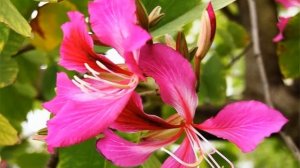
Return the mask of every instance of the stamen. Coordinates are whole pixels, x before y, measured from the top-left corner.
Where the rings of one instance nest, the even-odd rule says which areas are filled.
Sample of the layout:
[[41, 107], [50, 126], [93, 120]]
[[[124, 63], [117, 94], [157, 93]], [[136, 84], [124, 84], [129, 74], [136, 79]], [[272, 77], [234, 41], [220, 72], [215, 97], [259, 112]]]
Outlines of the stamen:
[[72, 83], [76, 85], [82, 92], [87, 93], [88, 93], [88, 90], [85, 88], [87, 87], [85, 87], [81, 84], [76, 81], [77, 80], [72, 79], [72, 81], [71, 79]]
[[[234, 166], [232, 162], [221, 153], [211, 144], [208, 140], [193, 127], [191, 125], [190, 129], [195, 133], [210, 146], [213, 150], [213, 151], [223, 158], [231, 167], [232, 168], [234, 168]], [[210, 156], [209, 152], [208, 155]]]
[[96, 91], [100, 91], [94, 87], [93, 87], [88, 83], [85, 81], [81, 79], [75, 75], [74, 78], [74, 80], [84, 87], [85, 87], [91, 90]]
[[189, 167], [195, 167], [199, 165], [200, 165], [201, 161], [202, 160], [199, 160], [193, 163], [188, 163], [184, 161], [179, 158], [174, 154], [168, 150], [162, 147], [161, 150], [165, 152], [175, 159], [175, 160], [184, 166]]
[[131, 83], [124, 85], [125, 84], [121, 84], [117, 83], [102, 79], [97, 76], [92, 76], [85, 74], [84, 73], [84, 78], [91, 79], [102, 82], [106, 83], [119, 88], [126, 89], [130, 88], [132, 83], [133, 83], [132, 81]]
[[91, 72], [94, 76], [97, 75], [101, 74], [92, 68], [86, 63], [84, 63], [84, 65], [89, 72]]
[[[190, 133], [188, 129], [186, 128], [184, 129], [189, 140], [195, 156], [197, 163], [199, 160], [199, 158], [197, 153], [198, 147], [193, 137]], [[197, 168], [200, 166], [198, 164]], [[201, 158], [201, 160], [200, 163], [202, 160]]]
[[127, 77], [129, 76], [123, 74], [117, 73], [109, 69], [103, 64], [99, 61], [97, 59], [96, 63], [99, 67], [115, 75], [124, 79], [130, 79], [130, 77]]

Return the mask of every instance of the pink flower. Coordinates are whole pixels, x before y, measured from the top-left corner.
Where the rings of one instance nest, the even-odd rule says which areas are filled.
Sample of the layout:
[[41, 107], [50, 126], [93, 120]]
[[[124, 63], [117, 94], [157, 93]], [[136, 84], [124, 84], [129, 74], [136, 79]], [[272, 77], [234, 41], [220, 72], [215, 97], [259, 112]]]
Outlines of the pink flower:
[[273, 38], [273, 42], [279, 42], [283, 40], [284, 39], [284, 35], [283, 34], [286, 27], [291, 17], [279, 17], [279, 22], [277, 24], [278, 30], [279, 28], [279, 33]]
[[285, 8], [296, 7], [300, 7], [300, 0], [275, 0], [279, 3], [282, 4]]
[[[162, 167], [169, 168], [197, 167], [204, 158], [209, 165], [219, 165], [214, 159], [212, 154], [217, 154], [225, 160], [233, 167], [233, 164], [223, 155], [217, 150], [209, 142], [199, 131], [204, 131], [214, 135], [220, 138], [226, 139], [235, 144], [244, 152], [250, 152], [266, 137], [270, 136], [271, 133], [278, 132], [287, 120], [281, 113], [257, 101], [243, 101], [230, 104], [221, 110], [218, 115], [207, 120], [200, 124], [193, 123], [194, 116], [198, 101], [195, 89], [196, 80], [190, 63], [174, 50], [166, 46], [159, 44], [147, 45], [142, 48], [139, 63], [143, 72], [148, 76], [154, 78], [159, 87], [162, 99], [166, 103], [174, 107], [178, 113], [165, 120], [158, 117], [144, 113], [140, 96], [134, 93], [131, 98], [125, 109], [111, 127], [118, 130], [126, 132], [148, 131], [139, 143], [134, 143], [123, 139], [110, 130], [104, 132], [104, 137], [97, 142], [97, 150], [118, 166], [128, 167], [140, 165], [156, 150], [161, 149], [171, 156], [163, 163]], [[184, 138], [178, 149], [173, 153], [164, 147], [178, 140], [182, 135]], [[210, 151], [204, 149], [204, 144], [208, 144]]]
[[69, 70], [74, 70], [83, 74], [82, 78], [75, 75], [72, 81], [63, 73], [57, 74], [57, 96], [52, 100], [44, 104], [44, 107], [54, 114], [54, 117], [48, 121], [48, 134], [46, 138], [48, 149], [52, 153], [53, 148], [66, 146], [81, 142], [97, 135], [107, 128], [118, 116], [122, 111], [139, 81], [143, 76], [137, 65], [140, 49], [151, 37], [146, 31], [137, 25], [137, 19], [135, 13], [136, 8], [134, 0], [96, 0], [93, 2], [89, 3], [89, 9], [91, 26], [97, 41], [114, 48], [125, 58], [126, 65], [114, 64], [107, 56], [99, 54], [94, 51], [94, 44], [92, 36], [88, 33], [88, 29], [86, 25], [84, 16], [78, 12], [68, 12], [70, 21], [64, 24], [62, 28], [64, 35], [60, 51], [61, 56], [58, 63]]

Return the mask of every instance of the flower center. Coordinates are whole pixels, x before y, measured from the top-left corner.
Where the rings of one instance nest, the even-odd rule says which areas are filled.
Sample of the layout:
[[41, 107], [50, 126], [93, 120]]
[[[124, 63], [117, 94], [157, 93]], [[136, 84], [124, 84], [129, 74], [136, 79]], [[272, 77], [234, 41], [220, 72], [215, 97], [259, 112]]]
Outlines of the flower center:
[[180, 158], [170, 151], [164, 148], [160, 149], [168, 154], [179, 163], [184, 166], [189, 167], [199, 167], [203, 159], [209, 164], [211, 168], [221, 168], [221, 167], [218, 163], [213, 157], [214, 154], [217, 154], [229, 164], [231, 168], [235, 168], [234, 167], [233, 163], [215, 148], [208, 140], [193, 127], [191, 125], [187, 125], [183, 128], [189, 141], [195, 157], [195, 162], [193, 163], [188, 163]]
[[73, 80], [72, 81], [76, 86], [86, 93], [96, 92], [104, 96], [121, 96], [128, 90], [135, 87], [137, 85], [138, 81], [138, 76], [134, 74], [131, 75], [131, 76], [113, 71], [99, 61], [96, 61], [96, 65], [100, 67], [100, 68], [104, 70], [104, 72], [100, 72], [96, 70], [91, 67], [86, 63], [84, 65], [88, 71], [88, 73], [84, 74], [82, 79], [75, 75]]

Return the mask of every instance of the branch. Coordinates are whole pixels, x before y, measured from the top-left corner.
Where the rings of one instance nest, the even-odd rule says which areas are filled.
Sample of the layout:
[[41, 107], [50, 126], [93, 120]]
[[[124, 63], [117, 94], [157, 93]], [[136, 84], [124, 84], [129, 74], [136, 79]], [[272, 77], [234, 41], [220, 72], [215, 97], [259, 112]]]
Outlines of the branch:
[[47, 163], [47, 166], [45, 167], [50, 168], [56, 168], [58, 164], [59, 159], [58, 154], [58, 153], [56, 150], [55, 153], [51, 155]]
[[246, 54], [249, 50], [250, 49], [252, 48], [252, 42], [250, 42], [243, 50], [243, 51], [236, 56], [234, 56], [232, 60], [230, 62], [226, 67], [228, 69], [232, 67], [236, 62]]
[[[254, 56], [256, 57], [256, 61], [259, 69], [259, 74], [262, 81], [263, 88], [265, 101], [269, 106], [274, 107], [274, 105], [271, 98], [270, 89], [265, 69], [263, 62], [262, 55], [260, 47], [259, 37], [258, 24], [257, 17], [256, 4], [255, 0], [248, 0], [249, 7], [250, 13], [251, 28], [251, 32], [253, 44]], [[295, 144], [291, 139], [289, 136], [282, 132], [280, 132], [280, 135], [287, 145], [292, 152], [296, 159], [300, 161], [300, 154], [299, 150]]]

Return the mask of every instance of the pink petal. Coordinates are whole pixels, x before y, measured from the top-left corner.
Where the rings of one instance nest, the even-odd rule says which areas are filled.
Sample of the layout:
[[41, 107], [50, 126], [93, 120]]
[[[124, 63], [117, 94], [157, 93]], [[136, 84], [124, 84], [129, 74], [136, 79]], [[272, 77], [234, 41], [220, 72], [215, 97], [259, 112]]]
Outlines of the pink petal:
[[96, 54], [93, 50], [94, 45], [92, 38], [88, 33], [87, 27], [82, 14], [78, 12], [69, 12], [68, 15], [70, 19], [70, 22], [65, 23], [62, 27], [64, 35], [62, 43], [60, 50], [61, 57], [60, 58], [59, 64], [64, 67], [70, 70], [75, 70], [82, 73], [87, 72], [86, 67], [85, 69], [84, 63], [86, 63], [95, 70], [102, 71], [102, 69], [96, 63], [97, 60], [104, 64], [108, 68], [117, 72], [123, 73], [128, 75], [130, 73], [113, 64], [112, 62], [102, 55]]
[[279, 42], [283, 40], [284, 39], [284, 35], [283, 34], [286, 27], [290, 19], [290, 17], [281, 17], [280, 16], [279, 21], [277, 24], [278, 30], [279, 28], [279, 33], [273, 38], [273, 42]]
[[99, 152], [105, 156], [108, 160], [112, 161], [115, 165], [124, 167], [128, 167], [137, 166], [141, 164], [146, 161], [151, 154], [151, 153], [160, 148], [173, 142], [178, 138], [180, 134], [178, 134], [174, 136], [167, 139], [161, 140], [143, 141], [139, 143], [138, 144], [127, 141], [121, 138], [109, 130], [108, 130], [104, 132], [105, 136], [104, 138], [100, 139], [97, 143], [97, 148]]
[[147, 75], [154, 78], [160, 89], [160, 93], [163, 100], [168, 104], [172, 105], [177, 111], [177, 112], [187, 120], [187, 122], [192, 122], [195, 110], [197, 106], [198, 101], [195, 89], [196, 81], [192, 68], [189, 62], [181, 55], [173, 49], [161, 44], [157, 44], [153, 45], [147, 45], [142, 48], [140, 58], [139, 64], [143, 72]]
[[278, 132], [287, 121], [287, 119], [278, 111], [269, 107], [262, 103], [257, 101], [242, 101], [234, 103], [228, 105], [220, 111], [216, 117], [211, 118], [200, 124], [196, 126], [198, 128], [214, 135], [221, 138], [226, 139], [234, 143], [244, 152], [249, 152], [253, 150], [264, 138], [269, 136], [273, 133]]
[[64, 35], [60, 51], [61, 57], [59, 63], [62, 66], [70, 70], [75, 70], [79, 72], [85, 72], [87, 71], [84, 65], [84, 63], [88, 63], [91, 67], [95, 68], [99, 68], [98, 67], [95, 62], [95, 61], [98, 56], [93, 51], [93, 46], [94, 46], [92, 38], [88, 35], [88, 33], [85, 21], [84, 22], [84, 17], [81, 13], [77, 12], [69, 12], [68, 15], [70, 19], [70, 22], [65, 23], [62, 27], [62, 28]]
[[[176, 150], [175, 155], [183, 161], [187, 163], [191, 163], [191, 164], [196, 162], [196, 160], [194, 152], [188, 139], [186, 138], [185, 138], [179, 148]], [[163, 163], [162, 168], [187, 168], [181, 164], [172, 157], [171, 156]]]
[[89, 9], [91, 25], [93, 29], [100, 41], [118, 50], [121, 55], [127, 52], [131, 52], [137, 50], [147, 42], [151, 37], [145, 30], [140, 27], [136, 25], [137, 21], [135, 13], [136, 9], [134, 0], [97, 0], [97, 1], [89, 3]]
[[279, 3], [282, 4], [285, 8], [296, 7], [300, 7], [300, 0], [275, 0]]
[[130, 100], [127, 105], [123, 111], [119, 116], [111, 127], [115, 129], [120, 130], [126, 132], [131, 132], [147, 130], [160, 130], [173, 128], [177, 128], [179, 126], [172, 125], [168, 123], [162, 119], [154, 115], [149, 115], [144, 112], [141, 98], [137, 93], [133, 93]]
[[133, 91], [129, 90], [120, 97], [113, 98], [109, 97], [99, 96], [100, 93], [84, 93], [76, 86], [69, 80], [65, 74], [60, 73], [57, 80], [58, 88], [57, 96], [51, 101], [44, 104], [44, 107], [53, 112], [55, 116], [47, 122], [48, 130], [48, 134], [46, 139], [50, 152], [54, 150], [52, 148], [68, 146], [81, 142], [97, 135], [107, 128], [118, 116], [123, 109], [127, 103]]

